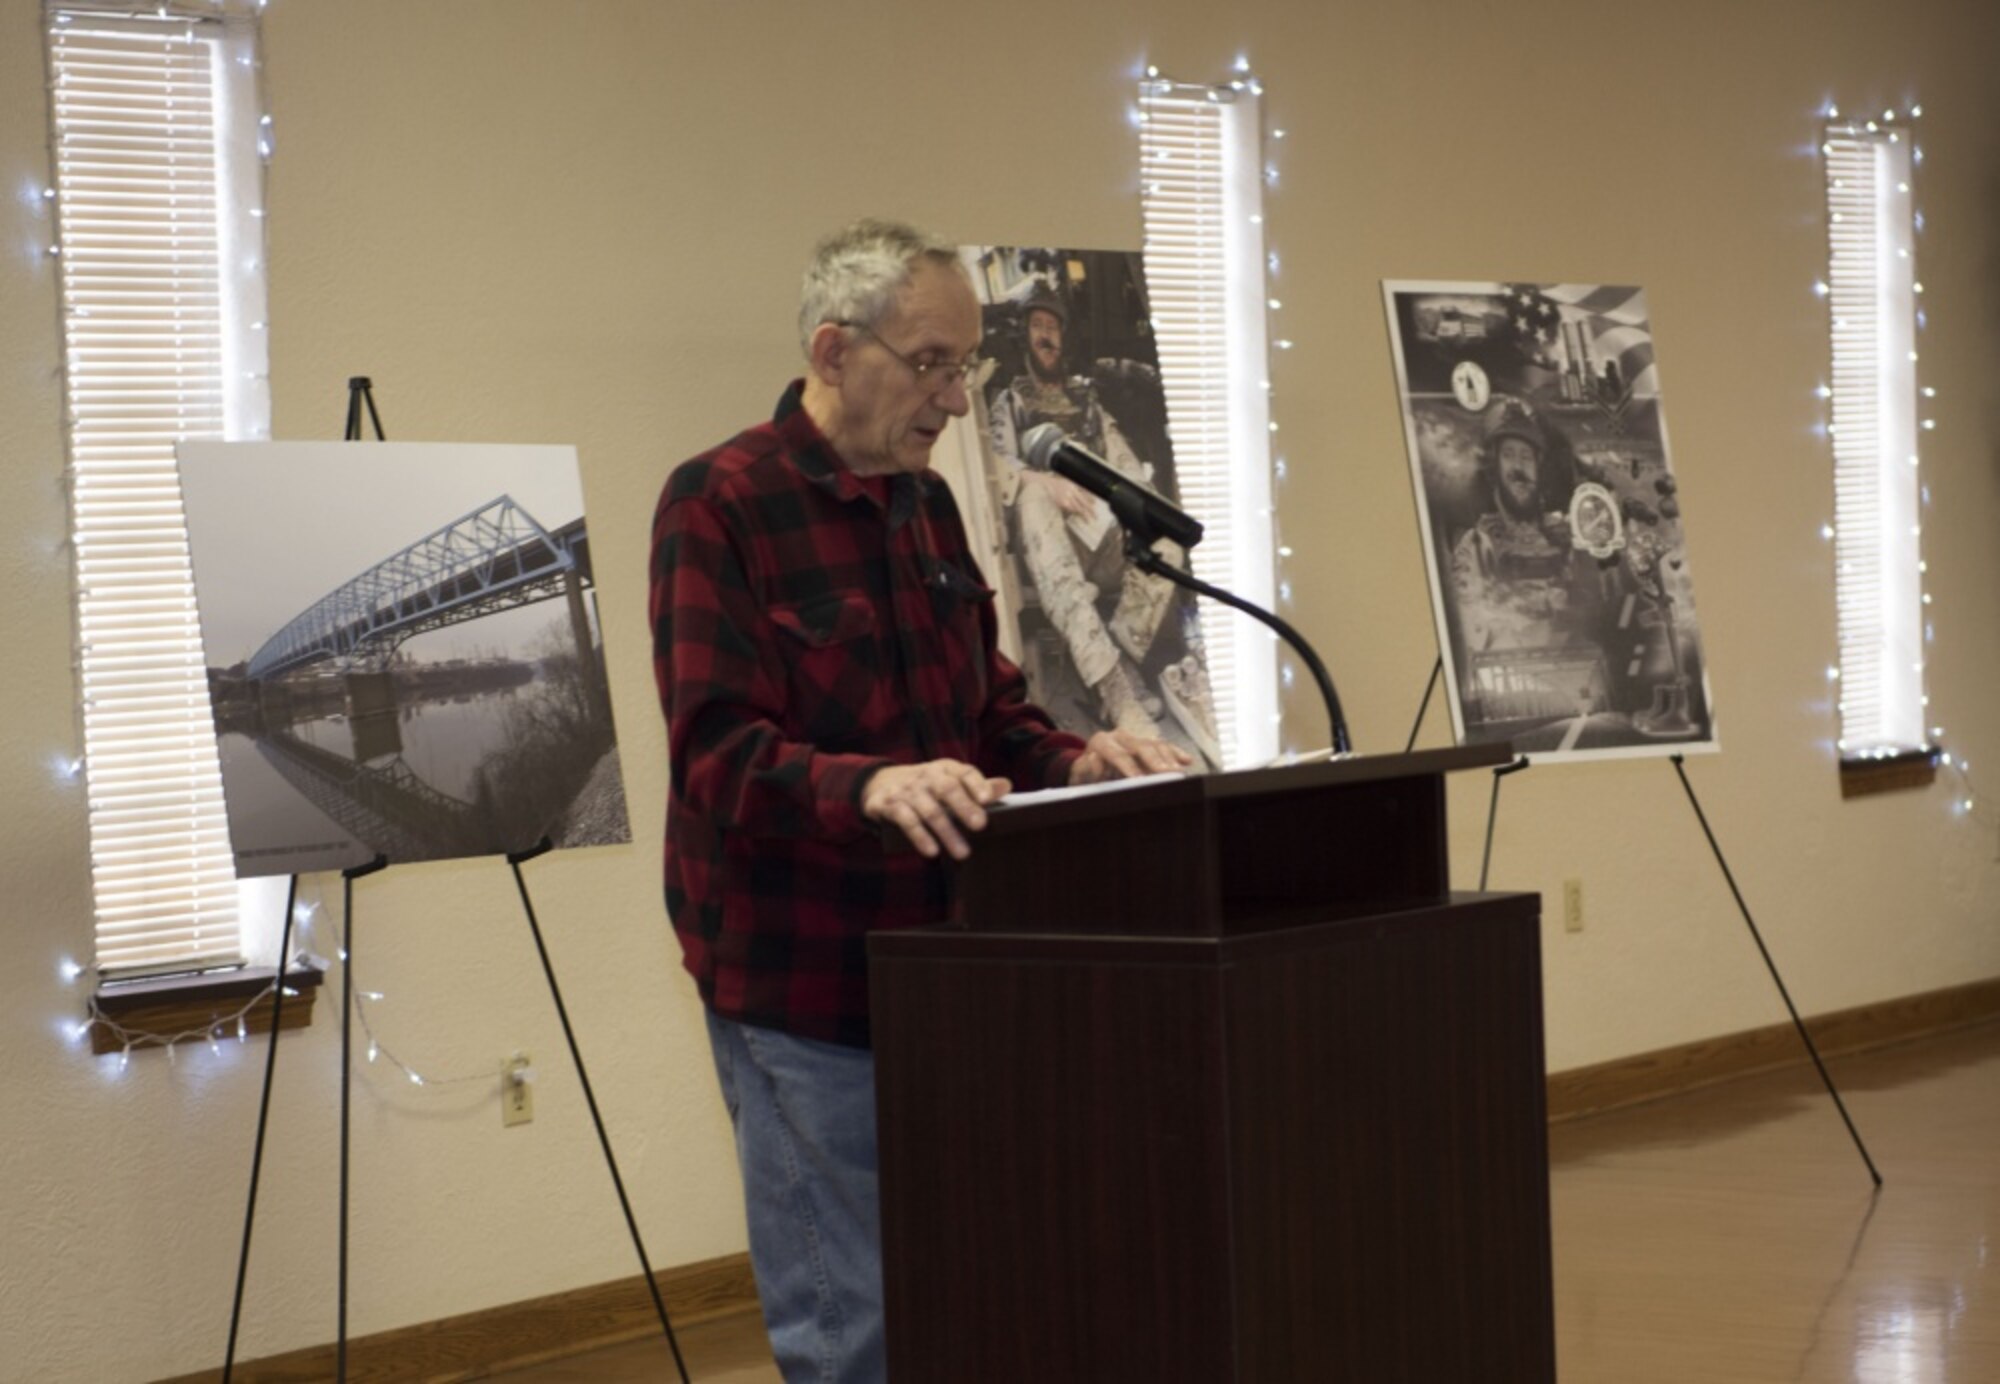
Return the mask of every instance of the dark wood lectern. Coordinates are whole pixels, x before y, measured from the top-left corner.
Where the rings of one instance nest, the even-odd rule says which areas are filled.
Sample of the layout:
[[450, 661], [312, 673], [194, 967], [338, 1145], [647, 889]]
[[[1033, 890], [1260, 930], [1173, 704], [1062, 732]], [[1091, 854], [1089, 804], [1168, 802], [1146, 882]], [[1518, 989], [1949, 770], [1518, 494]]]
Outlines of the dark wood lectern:
[[1554, 1354], [1537, 896], [1448, 892], [1443, 774], [1507, 761], [1505, 746], [1478, 746], [1160, 783], [996, 813], [960, 874], [957, 924], [870, 939], [890, 1368], [895, 1384], [1178, 1384], [1554, 1380]]

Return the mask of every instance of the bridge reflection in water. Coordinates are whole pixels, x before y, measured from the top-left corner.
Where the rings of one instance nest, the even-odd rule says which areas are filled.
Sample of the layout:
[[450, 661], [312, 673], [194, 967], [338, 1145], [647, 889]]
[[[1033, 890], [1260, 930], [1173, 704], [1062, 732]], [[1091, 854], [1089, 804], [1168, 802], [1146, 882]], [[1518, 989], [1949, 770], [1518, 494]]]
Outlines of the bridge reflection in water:
[[261, 755], [292, 788], [344, 831], [372, 849], [400, 861], [448, 857], [478, 852], [480, 833], [472, 805], [425, 783], [398, 753], [385, 764], [353, 761], [284, 732], [256, 738], [255, 743]]

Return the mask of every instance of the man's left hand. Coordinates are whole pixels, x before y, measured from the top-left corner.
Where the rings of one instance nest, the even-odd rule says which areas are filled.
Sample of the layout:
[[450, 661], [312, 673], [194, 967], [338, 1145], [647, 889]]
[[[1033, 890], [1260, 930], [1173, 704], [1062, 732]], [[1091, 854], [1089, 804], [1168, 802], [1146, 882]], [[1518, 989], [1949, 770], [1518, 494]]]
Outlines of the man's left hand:
[[1126, 731], [1108, 730], [1095, 733], [1087, 742], [1085, 751], [1072, 765], [1068, 782], [1070, 786], [1081, 786], [1109, 780], [1167, 772], [1183, 772], [1193, 764], [1192, 755], [1162, 740], [1138, 736]]

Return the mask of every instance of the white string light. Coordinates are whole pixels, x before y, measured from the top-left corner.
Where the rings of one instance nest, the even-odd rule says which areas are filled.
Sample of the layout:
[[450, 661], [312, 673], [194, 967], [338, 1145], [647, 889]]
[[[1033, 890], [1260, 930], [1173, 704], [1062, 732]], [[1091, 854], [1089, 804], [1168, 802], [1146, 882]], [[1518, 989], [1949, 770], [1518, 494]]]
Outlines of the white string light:
[[[1936, 763], [1938, 767], [1950, 772], [1956, 780], [1950, 799], [1953, 814], [1969, 821], [2000, 842], [2000, 805], [1980, 793], [1972, 778], [1970, 763], [1947, 751], [1939, 751]], [[1942, 726], [1932, 728], [1933, 746], [1942, 745], [1944, 734]]]
[[[127, 1069], [133, 1048], [158, 1047], [166, 1049], [170, 1063], [176, 1061], [175, 1047], [182, 1042], [206, 1041], [212, 1053], [219, 1054], [221, 1037], [232, 1030], [239, 1043], [247, 1041], [250, 1015], [281, 988], [286, 999], [302, 996], [299, 989], [275, 976], [234, 1011], [214, 1014], [203, 1024], [169, 1032], [129, 1027], [103, 1010], [98, 1000], [102, 976], [96, 966], [87, 966], [65, 957], [57, 968], [64, 984], [73, 986], [88, 979], [89, 991], [86, 1000], [86, 1017], [69, 1030], [72, 1041], [80, 1042], [100, 1027], [120, 1048], [119, 1071]], [[294, 956], [290, 967], [326, 970], [324, 960], [303, 951]], [[295, 910], [295, 917], [307, 926], [318, 905], [307, 903]]]
[[[96, 968], [64, 958], [57, 967], [63, 982], [71, 986], [88, 978], [87, 1016], [66, 1031], [73, 1042], [81, 1042], [100, 1027], [120, 1049], [118, 1071], [127, 1070], [133, 1048], [166, 1048], [170, 1062], [175, 1062], [175, 1049], [181, 1042], [205, 1042], [212, 1053], [220, 1054], [222, 1039], [231, 1031], [239, 1043], [248, 1042], [250, 1016], [281, 988], [286, 999], [301, 997], [300, 989], [275, 977], [234, 1011], [216, 1014], [202, 1024], [170, 1032], [128, 1027], [101, 1009], [97, 994], [99, 976]], [[428, 1076], [382, 1044], [374, 1029], [368, 1005], [388, 1001], [388, 996], [380, 990], [353, 990], [352, 1006], [367, 1041], [366, 1058], [370, 1066], [385, 1062], [411, 1085], [422, 1088], [445, 1088], [498, 1080], [491, 1068], [448, 1076]], [[293, 956], [290, 969], [304, 967], [325, 973], [328, 963], [313, 950], [315, 924], [319, 921], [320, 903], [308, 900], [296, 903], [293, 914], [299, 945]]]
[[[91, 991], [86, 1000], [87, 1017], [76, 1025], [71, 1036], [79, 1042], [100, 1027], [121, 1049], [120, 1071], [126, 1067], [133, 1047], [161, 1047], [166, 1049], [172, 1062], [176, 1045], [184, 1041], [205, 1041], [217, 1052], [219, 1035], [233, 1026], [239, 1041], [247, 1037], [247, 1016], [272, 995], [277, 987], [276, 980], [269, 982], [238, 1009], [230, 1013], [216, 1016], [199, 1025], [172, 1032], [162, 1032], [140, 1028], [129, 1028], [102, 1010], [98, 1000], [95, 968], [81, 968], [73, 978], [65, 972], [66, 982], [73, 983], [85, 976], [92, 977]], [[298, 993], [288, 988], [287, 994]]]
[[[386, 1065], [401, 1074], [410, 1085], [425, 1088], [445, 1088], [497, 1080], [494, 1071], [489, 1068], [446, 1076], [426, 1075], [385, 1045], [375, 1031], [369, 1005], [389, 1002], [389, 996], [382, 990], [357, 988], [352, 991], [351, 1003], [354, 1016], [359, 1022], [366, 1040], [366, 1063], [370, 1066]], [[301, 904], [295, 913], [302, 941], [309, 947], [317, 940], [320, 904], [315, 901]], [[344, 964], [347, 952], [342, 947], [338, 952]]]
[[[165, 1048], [170, 1063], [174, 1058], [174, 1048], [183, 1042], [206, 1042], [211, 1052], [222, 1052], [222, 1036], [233, 1029], [237, 1042], [249, 1042], [251, 1013], [271, 998], [279, 983], [273, 980], [237, 1009], [175, 1032], [157, 1032], [148, 1028], [127, 1028], [99, 1007], [96, 993], [86, 1000], [89, 1013], [70, 1030], [71, 1039], [80, 1043], [99, 1027], [119, 1046], [118, 1071], [129, 1065], [134, 1048]], [[426, 1076], [383, 1046], [374, 1029], [363, 992], [355, 992], [354, 1012], [368, 1041], [368, 1063], [387, 1062], [415, 1087], [440, 1088], [494, 1080], [494, 1071], [484, 1069], [456, 1076]], [[369, 990], [367, 1000], [387, 1000], [380, 990]], [[287, 999], [301, 994], [294, 987], [283, 986]]]
[[370, 1002], [384, 1002], [388, 998], [379, 991], [364, 992], [357, 990], [353, 993], [353, 1008], [367, 1041], [367, 1063], [371, 1066], [388, 1066], [401, 1074], [410, 1085], [422, 1088], [446, 1088], [481, 1082], [492, 1083], [499, 1079], [492, 1067], [447, 1076], [425, 1075], [382, 1043], [374, 1028], [369, 1011]]
[[[1264, 147], [1264, 195], [1267, 200], [1279, 196], [1285, 184], [1280, 160], [1289, 152], [1287, 129], [1272, 118], [1266, 110], [1267, 137]], [[1284, 604], [1291, 605], [1293, 586], [1288, 566], [1294, 550], [1285, 540], [1282, 524], [1283, 505], [1274, 503], [1272, 520], [1277, 568], [1277, 589]], [[1281, 685], [1288, 691], [1294, 689], [1300, 673], [1296, 653], [1273, 633], [1270, 640], [1278, 652]], [[1276, 439], [1280, 427], [1274, 419], [1270, 427], [1273, 435], [1272, 480], [1275, 499], [1289, 477], [1288, 461]], [[1273, 242], [1266, 226], [1267, 284], [1274, 281], [1283, 262], [1283, 250]], [[1290, 353], [1296, 346], [1294, 339], [1278, 334], [1276, 321], [1272, 321], [1269, 337], [1272, 350]], [[1277, 392], [1268, 378], [1273, 364], [1267, 357], [1265, 389], [1274, 414]], [[1273, 315], [1282, 310], [1282, 301], [1272, 294], [1268, 302]], [[1280, 746], [1285, 757], [1297, 754], [1296, 746], [1285, 742]], [[1262, 93], [1261, 83], [1253, 76], [1248, 79], [1253, 90]]]

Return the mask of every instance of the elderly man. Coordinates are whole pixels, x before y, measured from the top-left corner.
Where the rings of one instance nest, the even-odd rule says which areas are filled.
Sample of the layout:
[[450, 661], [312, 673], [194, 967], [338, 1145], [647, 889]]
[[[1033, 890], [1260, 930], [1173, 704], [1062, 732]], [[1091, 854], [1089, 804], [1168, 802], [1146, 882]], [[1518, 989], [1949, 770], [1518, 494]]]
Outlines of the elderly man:
[[953, 249], [902, 225], [867, 220], [821, 241], [806, 274], [799, 326], [809, 372], [780, 398], [774, 417], [674, 470], [655, 513], [651, 597], [657, 677], [669, 734], [670, 782], [665, 859], [667, 907], [704, 1003], [719, 1081], [734, 1125], [748, 1208], [751, 1256], [773, 1350], [787, 1381], [879, 1381], [884, 1376], [873, 1088], [865, 934], [941, 921], [951, 907], [944, 858], [964, 858], [988, 808], [1016, 783], [1039, 788], [1182, 768], [1188, 759], [1167, 744], [1116, 731], [1077, 740], [1027, 701], [1021, 673], [997, 651], [990, 593], [976, 569], [949, 489], [927, 466], [947, 421], [967, 413], [966, 375], [982, 333], [978, 303]]

